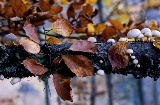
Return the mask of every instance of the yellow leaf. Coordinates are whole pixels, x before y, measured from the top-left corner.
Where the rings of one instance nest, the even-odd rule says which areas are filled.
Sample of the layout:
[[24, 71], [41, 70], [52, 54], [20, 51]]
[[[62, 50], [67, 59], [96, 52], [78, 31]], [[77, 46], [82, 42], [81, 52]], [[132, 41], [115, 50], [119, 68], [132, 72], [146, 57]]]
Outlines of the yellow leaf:
[[91, 23], [87, 24], [87, 26], [88, 32], [93, 33], [95, 32], [95, 29], [92, 23]]
[[61, 41], [57, 38], [53, 36], [51, 38], [50, 36], [47, 40], [47, 44], [61, 44]]

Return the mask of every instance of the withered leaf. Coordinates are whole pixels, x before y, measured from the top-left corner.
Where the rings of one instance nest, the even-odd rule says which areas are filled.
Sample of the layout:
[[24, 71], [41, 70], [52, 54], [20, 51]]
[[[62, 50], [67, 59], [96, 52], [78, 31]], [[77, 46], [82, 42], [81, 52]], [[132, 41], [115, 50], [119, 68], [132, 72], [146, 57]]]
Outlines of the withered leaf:
[[95, 33], [99, 34], [103, 32], [105, 30], [106, 26], [105, 24], [99, 23], [94, 26], [95, 28]]
[[35, 26], [30, 23], [29, 20], [26, 20], [25, 24], [24, 24], [23, 28], [25, 31], [27, 36], [31, 37], [29, 38], [38, 43], [40, 43], [40, 39], [38, 38], [38, 34], [35, 28]]
[[53, 36], [49, 37], [47, 40], [47, 44], [62, 44], [62, 42], [57, 38]]
[[58, 5], [54, 6], [52, 6], [50, 11], [50, 15], [52, 15], [52, 16], [57, 14], [61, 12], [63, 9], [64, 8]]
[[148, 28], [150, 28], [152, 30], [157, 30], [158, 29], [158, 25], [156, 21], [155, 20], [151, 20], [148, 26]]
[[94, 69], [92, 65], [92, 64], [88, 58], [82, 55], [62, 55], [62, 59], [63, 59], [65, 63], [72, 72], [76, 74], [76, 75], [81, 77], [92, 76], [94, 75]]
[[115, 70], [120, 68], [124, 68], [128, 65], [129, 59], [129, 57], [126, 53], [127, 48], [128, 50], [128, 46], [127, 42], [118, 42], [116, 43], [109, 48], [108, 53], [108, 57], [110, 62], [112, 66], [112, 70]]
[[117, 20], [115, 20], [109, 19], [109, 21], [112, 25], [112, 26], [118, 30], [123, 30], [123, 25]]
[[84, 4], [86, 0], [78, 0], [80, 1], [74, 0], [73, 5], [74, 9], [76, 10], [80, 9], [83, 4]]
[[67, 11], [67, 14], [68, 18], [75, 18], [75, 11], [73, 6], [73, 2], [69, 7]]
[[20, 45], [22, 45], [27, 52], [34, 54], [36, 54], [40, 52], [40, 48], [39, 44], [38, 44], [35, 42], [26, 37], [22, 37], [19, 41]]
[[62, 61], [62, 57], [60, 56], [59, 56], [55, 58], [52, 63], [52, 66], [58, 66], [61, 62]]
[[73, 51], [79, 51], [84, 52], [95, 53], [97, 50], [97, 46], [92, 42], [85, 40], [79, 40], [75, 42], [70, 46], [70, 48], [69, 49]]
[[69, 22], [65, 19], [57, 19], [52, 25], [52, 30], [57, 33], [63, 36], [70, 36], [74, 30], [74, 29]]
[[102, 36], [104, 40], [107, 40], [117, 34], [116, 29], [112, 26], [106, 26], [105, 30], [103, 31]]
[[49, 70], [43, 66], [43, 65], [38, 63], [33, 59], [27, 59], [22, 62], [22, 63], [32, 74], [37, 75], [41, 75], [47, 72]]
[[51, 7], [52, 4], [50, 4], [50, 0], [39, 0], [39, 5], [43, 12], [45, 12], [50, 11]]
[[71, 94], [72, 90], [70, 86], [70, 78], [68, 77], [66, 77], [61, 74], [53, 74], [53, 82], [57, 93], [61, 98], [61, 99], [65, 101], [66, 100], [72, 101], [72, 97]]
[[30, 8], [30, 6], [23, 3], [22, 0], [9, 0], [9, 2], [13, 10], [15, 11], [16, 15], [16, 16], [21, 17], [23, 17], [25, 12]]
[[160, 42], [154, 41], [153, 44], [156, 48], [160, 49]]
[[5, 18], [9, 19], [7, 18], [11, 18], [15, 16], [15, 15], [12, 8], [10, 7], [8, 7], [5, 11], [5, 12], [4, 14]]
[[82, 15], [86, 14], [90, 16], [91, 17], [93, 13], [93, 6], [90, 4], [88, 4], [82, 7], [82, 12], [81, 10], [80, 15]]

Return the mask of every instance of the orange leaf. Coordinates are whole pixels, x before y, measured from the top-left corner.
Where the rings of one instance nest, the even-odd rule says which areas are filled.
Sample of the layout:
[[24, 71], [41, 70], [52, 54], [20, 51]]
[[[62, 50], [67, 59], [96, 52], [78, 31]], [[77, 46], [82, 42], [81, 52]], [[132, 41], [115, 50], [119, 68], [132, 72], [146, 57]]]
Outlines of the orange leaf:
[[57, 6], [52, 6], [50, 12], [51, 15], [55, 15], [59, 13], [63, 10], [63, 7], [56, 5]]
[[40, 43], [40, 41], [38, 37], [38, 34], [35, 28], [35, 26], [30, 23], [29, 20], [26, 20], [25, 24], [24, 24], [23, 28], [25, 31], [27, 36], [31, 37], [29, 38], [38, 43]]
[[39, 0], [39, 5], [43, 12], [45, 12], [50, 11], [51, 7], [52, 4], [50, 4], [50, 0]]
[[70, 36], [74, 30], [70, 23], [66, 20], [64, 19], [57, 19], [52, 25], [52, 30], [57, 33], [62, 35], [63, 36]]
[[84, 77], [89, 76], [93, 76], [94, 74], [94, 69], [92, 65], [92, 64], [88, 58], [82, 55], [62, 55], [62, 59], [63, 59], [65, 63], [72, 72], [76, 74], [76, 75], [82, 77], [80, 76]]
[[123, 30], [123, 25], [117, 20], [113, 20], [109, 19], [109, 21], [112, 25], [112, 26], [118, 30]]
[[10, 7], [8, 7], [5, 12], [4, 14], [5, 18], [8, 18], [6, 19], [14, 17], [15, 15], [12, 8]]
[[55, 22], [58, 18], [59, 20], [59, 17], [55, 15], [48, 19], [49, 22]]
[[105, 24], [99, 23], [94, 26], [95, 28], [95, 33], [99, 34], [103, 32], [105, 30], [106, 26]]
[[148, 26], [148, 28], [150, 28], [152, 30], [157, 30], [158, 29], [158, 25], [156, 21], [155, 20], [151, 20]]
[[72, 90], [70, 86], [70, 78], [68, 77], [66, 77], [60, 74], [53, 74], [53, 82], [57, 93], [61, 98], [61, 99], [65, 101], [66, 100], [72, 101], [72, 97], [71, 94]]
[[53, 36], [49, 37], [47, 40], [47, 44], [62, 44], [62, 42], [57, 38]]
[[106, 26], [105, 30], [103, 31], [102, 36], [104, 40], [107, 40], [117, 34], [116, 29], [112, 26]]
[[29, 5], [25, 5], [22, 1], [23, 0], [9, 0], [9, 2], [13, 10], [15, 11], [16, 15], [16, 16], [21, 17], [23, 17], [25, 12], [31, 7]]
[[37, 75], [41, 75], [47, 72], [49, 70], [43, 66], [43, 65], [38, 63], [33, 59], [27, 59], [22, 62], [22, 63], [32, 74]]
[[70, 46], [70, 48], [69, 49], [73, 51], [79, 51], [84, 52], [95, 53], [97, 49], [97, 46], [92, 42], [85, 40], [79, 40], [75, 42]]
[[36, 54], [40, 52], [40, 48], [39, 44], [38, 44], [35, 42], [26, 37], [22, 37], [19, 41], [19, 42], [24, 48], [27, 52], [34, 54]]
[[86, 14], [90, 16], [92, 16], [93, 10], [93, 6], [90, 4], [88, 4], [82, 7], [82, 12], [81, 10], [80, 15], [85, 15]]
[[128, 46], [127, 42], [118, 42], [116, 43], [109, 48], [108, 53], [108, 57], [110, 62], [112, 66], [112, 70], [115, 70], [120, 68], [124, 68], [128, 65], [129, 59], [128, 55], [126, 53], [127, 48], [128, 50]]
[[75, 0], [73, 3], [73, 6], [75, 10], [76, 10], [80, 9], [83, 4], [84, 4], [86, 0], [78, 0], [80, 1]]

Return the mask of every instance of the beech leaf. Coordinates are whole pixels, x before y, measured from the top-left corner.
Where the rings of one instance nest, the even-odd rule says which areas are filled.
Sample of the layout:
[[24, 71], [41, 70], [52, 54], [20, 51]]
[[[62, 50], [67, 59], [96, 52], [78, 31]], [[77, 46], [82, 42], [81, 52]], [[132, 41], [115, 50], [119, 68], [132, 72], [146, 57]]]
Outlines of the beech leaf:
[[27, 52], [34, 54], [36, 54], [40, 52], [40, 48], [39, 44], [38, 44], [35, 42], [26, 37], [22, 37], [19, 41], [20, 45], [22, 45]]
[[40, 38], [39, 40], [38, 34], [35, 28], [35, 26], [30, 23], [29, 20], [26, 20], [25, 24], [24, 24], [23, 28], [25, 31], [27, 36], [31, 37], [29, 38], [38, 43], [40, 43]]
[[109, 21], [115, 29], [119, 30], [123, 30], [123, 25], [117, 20], [115, 20], [109, 19]]
[[92, 42], [85, 40], [79, 40], [75, 42], [70, 46], [70, 48], [69, 49], [73, 51], [79, 51], [84, 52], [95, 53], [97, 50], [97, 46]]
[[62, 59], [63, 59], [65, 63], [72, 72], [76, 74], [76, 75], [81, 77], [92, 76], [94, 75], [94, 69], [92, 65], [92, 64], [88, 58], [82, 55], [62, 55]]
[[103, 32], [102, 35], [102, 36], [104, 40], [108, 40], [108, 39], [113, 37], [113, 36], [117, 34], [116, 29], [112, 26], [106, 26], [106, 27]]
[[48, 38], [46, 43], [49, 44], [62, 44], [62, 42], [57, 38], [53, 36], [52, 36]]
[[65, 19], [57, 19], [52, 25], [52, 30], [57, 33], [63, 36], [70, 36], [74, 30], [74, 29], [69, 22]]
[[110, 62], [112, 66], [112, 70], [115, 70], [120, 68], [124, 68], [128, 65], [129, 59], [129, 57], [126, 53], [127, 48], [128, 50], [128, 46], [127, 42], [118, 42], [116, 43], [109, 48], [108, 53], [108, 57]]
[[53, 82], [57, 93], [61, 98], [61, 99], [65, 101], [66, 100], [72, 101], [72, 97], [71, 94], [72, 90], [70, 86], [70, 78], [68, 77], [66, 77], [61, 74], [53, 74]]
[[47, 72], [49, 70], [43, 66], [43, 65], [38, 63], [33, 59], [27, 59], [22, 62], [22, 63], [32, 74], [37, 75], [41, 75]]

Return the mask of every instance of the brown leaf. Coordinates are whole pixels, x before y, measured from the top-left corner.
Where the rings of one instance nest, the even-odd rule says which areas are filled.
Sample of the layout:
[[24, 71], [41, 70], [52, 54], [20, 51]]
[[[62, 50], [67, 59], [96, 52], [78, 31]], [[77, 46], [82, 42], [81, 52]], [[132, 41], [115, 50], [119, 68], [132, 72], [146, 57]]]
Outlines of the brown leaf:
[[75, 11], [73, 6], [73, 2], [69, 7], [67, 11], [67, 14], [68, 18], [75, 18], [76, 14], [75, 16]]
[[39, 0], [39, 5], [43, 12], [45, 12], [50, 11], [52, 4], [50, 4], [50, 0]]
[[9, 2], [13, 10], [15, 11], [16, 15], [16, 16], [21, 17], [23, 17], [25, 12], [30, 8], [30, 6], [23, 3], [22, 0], [9, 0]]
[[117, 34], [116, 29], [112, 26], [106, 26], [105, 30], [103, 31], [102, 36], [104, 40], [108, 40], [108, 39], [113, 37], [113, 36]]
[[124, 68], [128, 65], [129, 59], [128, 55], [126, 53], [127, 48], [128, 50], [128, 46], [127, 42], [118, 42], [116, 43], [109, 48], [108, 53], [108, 57], [110, 62], [112, 66], [112, 70], [115, 70], [120, 68]]
[[92, 64], [88, 58], [82, 55], [62, 55], [62, 59], [63, 59], [65, 63], [72, 72], [76, 74], [76, 75], [81, 77], [92, 76], [94, 75], [94, 69], [92, 65]]
[[81, 10], [80, 15], [85, 15], [86, 14], [90, 16], [91, 17], [93, 13], [93, 6], [90, 4], [88, 4], [82, 7], [82, 12]]
[[92, 42], [85, 40], [79, 40], [75, 42], [70, 46], [70, 48], [69, 49], [73, 51], [79, 51], [84, 52], [95, 53], [97, 50], [97, 46]]
[[47, 40], [47, 44], [62, 44], [62, 42], [57, 38], [53, 36], [49, 37]]
[[29, 20], [26, 20], [25, 24], [24, 24], [23, 28], [25, 31], [27, 36], [31, 37], [29, 38], [38, 43], [40, 43], [40, 39], [38, 38], [38, 34], [35, 28], [35, 26], [30, 23]]
[[115, 20], [109, 19], [109, 21], [112, 25], [112, 26], [118, 30], [123, 30], [123, 25], [117, 20]]
[[80, 9], [83, 4], [84, 4], [86, 0], [78, 0], [80, 1], [75, 0], [73, 3], [73, 6], [75, 10], [76, 10]]
[[72, 97], [71, 94], [72, 90], [70, 86], [70, 78], [68, 77], [66, 77], [61, 74], [53, 74], [53, 82], [57, 93], [61, 98], [61, 99], [65, 101], [66, 100], [72, 101]]
[[55, 15], [48, 19], [49, 22], [55, 22], [58, 18], [59, 20], [59, 17]]
[[156, 48], [160, 49], [160, 42], [154, 41], [153, 44]]
[[47, 72], [49, 70], [43, 66], [43, 65], [38, 63], [33, 59], [27, 59], [23, 61], [22, 64], [33, 74], [37, 76], [37, 75], [41, 75]]
[[70, 36], [74, 30], [70, 23], [66, 20], [64, 19], [57, 19], [57, 21], [55, 21], [52, 25], [52, 30], [57, 33], [63, 36]]
[[148, 28], [150, 28], [152, 30], [157, 30], [158, 29], [158, 25], [156, 21], [155, 20], [151, 20], [148, 26]]
[[63, 9], [64, 8], [58, 5], [54, 6], [52, 6], [50, 11], [50, 15], [52, 15], [52, 16], [57, 14], [61, 12]]
[[8, 7], [5, 11], [4, 15], [6, 19], [7, 18], [8, 19], [14, 17], [15, 15], [12, 8], [10, 7]]
[[19, 41], [19, 42], [24, 48], [27, 52], [34, 54], [36, 54], [40, 52], [40, 48], [39, 44], [38, 44], [35, 42], [26, 37], [22, 37]]
[[58, 66], [61, 62], [62, 61], [62, 57], [60, 56], [59, 56], [55, 58], [52, 63], [52, 66]]

